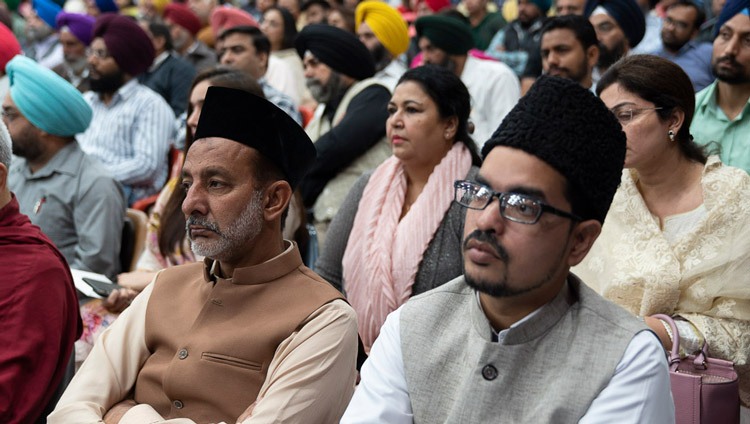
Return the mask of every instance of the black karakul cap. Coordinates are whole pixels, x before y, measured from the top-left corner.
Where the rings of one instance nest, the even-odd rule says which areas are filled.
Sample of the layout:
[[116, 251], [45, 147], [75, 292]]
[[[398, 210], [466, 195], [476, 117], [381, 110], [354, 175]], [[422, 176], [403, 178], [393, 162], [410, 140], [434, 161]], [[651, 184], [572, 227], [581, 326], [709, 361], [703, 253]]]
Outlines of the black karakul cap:
[[621, 179], [626, 150], [626, 136], [617, 120], [600, 99], [577, 83], [560, 77], [542, 76], [509, 113], [481, 150], [484, 158], [495, 146], [505, 146], [522, 150], [541, 159], [563, 175], [571, 187], [583, 196], [586, 206], [585, 211], [580, 211], [583, 219], [595, 219], [603, 223]]
[[281, 170], [292, 187], [296, 187], [312, 165], [316, 159], [317, 152], [308, 135], [289, 115], [267, 100], [242, 90], [222, 87], [209, 87], [204, 102], [195, 135], [194, 140], [211, 137], [219, 137], [234, 141], [255, 149], [277, 166]]
[[312, 24], [304, 27], [295, 40], [295, 47], [300, 57], [304, 59], [304, 54], [308, 50], [323, 63], [334, 70], [357, 80], [361, 80], [371, 77], [375, 74], [375, 65], [371, 54], [355, 35], [342, 29], [325, 24]]

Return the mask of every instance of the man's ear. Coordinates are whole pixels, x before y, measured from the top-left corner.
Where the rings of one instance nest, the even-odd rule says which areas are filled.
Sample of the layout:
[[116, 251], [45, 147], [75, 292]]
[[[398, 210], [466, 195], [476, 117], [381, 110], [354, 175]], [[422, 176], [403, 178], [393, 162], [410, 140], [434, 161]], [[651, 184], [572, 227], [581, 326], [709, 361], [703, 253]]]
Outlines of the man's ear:
[[284, 180], [280, 180], [269, 184], [265, 190], [263, 207], [264, 213], [264, 219], [267, 221], [280, 220], [282, 215], [289, 205], [293, 192], [288, 182]]
[[598, 45], [592, 45], [586, 50], [587, 61], [589, 68], [593, 69], [599, 61], [600, 51]]
[[580, 263], [585, 257], [591, 248], [601, 232], [602, 227], [601, 222], [591, 219], [576, 223], [571, 235], [571, 246], [568, 258], [568, 265], [572, 267]]

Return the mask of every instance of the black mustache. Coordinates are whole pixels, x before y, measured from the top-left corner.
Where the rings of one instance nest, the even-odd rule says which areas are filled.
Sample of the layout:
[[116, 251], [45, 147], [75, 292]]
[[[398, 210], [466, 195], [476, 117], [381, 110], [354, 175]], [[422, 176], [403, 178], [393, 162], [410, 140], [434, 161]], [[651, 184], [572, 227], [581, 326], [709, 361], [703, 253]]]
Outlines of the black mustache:
[[736, 60], [736, 58], [732, 56], [722, 56], [724, 57], [720, 57], [717, 61], [717, 63], [726, 62], [727, 62], [734, 66], [739, 67], [740, 65]]
[[477, 230], [475, 230], [465, 238], [463, 245], [464, 250], [467, 249], [468, 242], [473, 239], [490, 245], [497, 255], [502, 261], [507, 263], [509, 260], [509, 256], [507, 252], [496, 240], [491, 233], [486, 231]]

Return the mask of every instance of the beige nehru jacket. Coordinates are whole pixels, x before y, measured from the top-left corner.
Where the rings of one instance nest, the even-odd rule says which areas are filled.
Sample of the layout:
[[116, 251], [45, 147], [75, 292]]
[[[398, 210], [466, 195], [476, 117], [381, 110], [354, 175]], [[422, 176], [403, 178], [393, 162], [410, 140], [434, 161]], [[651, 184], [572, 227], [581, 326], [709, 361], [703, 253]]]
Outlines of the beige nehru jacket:
[[[277, 422], [304, 423], [338, 422], [353, 392], [357, 349], [356, 318], [351, 308], [324, 284], [320, 278], [302, 265], [296, 246], [291, 245], [283, 254], [258, 266], [235, 271], [234, 280], [218, 280], [215, 284], [204, 280], [201, 264], [179, 268], [183, 271], [193, 266], [192, 278], [185, 278], [185, 272], [162, 272], [102, 336], [49, 419], [50, 423], [101, 423], [101, 418], [112, 405], [131, 397], [142, 403], [128, 412], [120, 423], [150, 423], [235, 422], [238, 416], [257, 399], [252, 415], [244, 423]], [[164, 292], [172, 275], [188, 287], [182, 290], [175, 286]], [[277, 343], [271, 357], [264, 361], [264, 350]], [[323, 305], [313, 307], [310, 314], [294, 310], [311, 306], [316, 302]], [[285, 328], [291, 328], [289, 336], [282, 336]], [[296, 325], [289, 326], [296, 318], [302, 316]], [[285, 302], [281, 292], [290, 293]]]

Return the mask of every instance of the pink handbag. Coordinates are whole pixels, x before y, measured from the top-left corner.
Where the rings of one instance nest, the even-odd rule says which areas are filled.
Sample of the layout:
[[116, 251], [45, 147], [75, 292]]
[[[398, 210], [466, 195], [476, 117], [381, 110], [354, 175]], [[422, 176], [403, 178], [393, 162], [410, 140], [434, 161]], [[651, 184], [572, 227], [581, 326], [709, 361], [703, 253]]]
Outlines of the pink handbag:
[[675, 406], [676, 424], [706, 424], [710, 423], [733, 424], [739, 423], [740, 408], [738, 376], [731, 361], [707, 357], [707, 345], [705, 341], [702, 350], [696, 355], [690, 355], [682, 360], [679, 355], [679, 333], [673, 319], [667, 315], [658, 314], [651, 316], [669, 323], [673, 336], [673, 346], [669, 355], [671, 388]]

